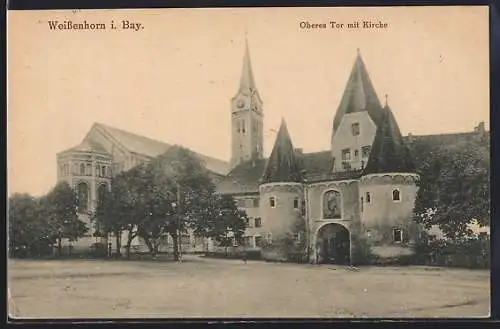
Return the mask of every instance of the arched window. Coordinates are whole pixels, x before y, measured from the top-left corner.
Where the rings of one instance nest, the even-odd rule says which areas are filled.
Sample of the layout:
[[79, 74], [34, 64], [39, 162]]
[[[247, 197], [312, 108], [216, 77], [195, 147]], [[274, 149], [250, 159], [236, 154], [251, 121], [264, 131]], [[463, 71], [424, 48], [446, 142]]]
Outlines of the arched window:
[[101, 184], [98, 189], [97, 193], [98, 197], [98, 202], [102, 202], [103, 199], [107, 190], [108, 189], [107, 184]]
[[106, 166], [102, 166], [102, 170], [101, 175], [102, 177], [106, 177], [106, 173], [107, 169], [106, 171]]
[[401, 199], [400, 190], [398, 189], [393, 189], [392, 193], [392, 197], [393, 201], [401, 201]]
[[78, 209], [79, 212], [85, 212], [88, 210], [89, 196], [89, 189], [88, 184], [84, 182], [80, 182], [77, 186]]
[[72, 171], [73, 169], [73, 174], [78, 175], [79, 171], [79, 165], [76, 163], [73, 164], [73, 168]]
[[98, 176], [100, 177], [101, 176], [100, 165], [96, 164], [95, 169], [95, 171], [97, 175]]
[[323, 219], [337, 219], [341, 218], [341, 196], [339, 191], [331, 190], [324, 193], [323, 200]]
[[92, 176], [92, 164], [88, 163], [86, 165], [86, 175], [91, 176]]

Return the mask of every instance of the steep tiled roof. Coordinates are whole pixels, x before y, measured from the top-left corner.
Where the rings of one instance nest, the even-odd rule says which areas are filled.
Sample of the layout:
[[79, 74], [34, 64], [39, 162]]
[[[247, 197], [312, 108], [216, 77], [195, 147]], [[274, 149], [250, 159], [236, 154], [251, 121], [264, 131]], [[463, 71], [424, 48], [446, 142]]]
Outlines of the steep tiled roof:
[[84, 140], [78, 145], [64, 151], [60, 152], [60, 154], [64, 153], [73, 152], [89, 152], [102, 154], [106, 155], [110, 155], [102, 145], [97, 142], [90, 140]]
[[[225, 177], [220, 182], [217, 186], [218, 193], [226, 194], [249, 193], [258, 193], [259, 181], [265, 168], [267, 159], [259, 159], [261, 160], [248, 161], [241, 164], [236, 167]], [[424, 160], [429, 149], [442, 146], [455, 148], [465, 144], [474, 142], [478, 140], [478, 134], [470, 132], [466, 133], [427, 135], [407, 136], [402, 138], [404, 142], [409, 148], [417, 166]], [[361, 176], [361, 171], [357, 171], [330, 173], [332, 165], [331, 151], [323, 151], [311, 153], [295, 153], [300, 166], [304, 171], [305, 177], [308, 182], [349, 179], [354, 179]]]
[[[222, 194], [257, 193], [261, 178], [267, 163], [268, 159], [261, 159], [253, 161], [247, 161], [237, 166], [225, 177], [221, 180], [217, 186], [217, 192]], [[311, 153], [295, 153], [296, 159], [305, 179], [310, 182], [319, 181], [349, 179], [360, 177], [361, 172], [357, 171], [331, 173], [332, 162], [330, 150]]]
[[217, 184], [217, 192], [223, 194], [253, 193], [257, 193], [260, 179], [264, 171], [266, 165], [267, 159], [257, 159], [244, 162], [235, 167], [232, 171]]
[[[166, 143], [116, 128], [100, 123], [96, 123], [94, 126], [99, 128], [109, 135], [114, 141], [118, 143], [131, 152], [149, 157], [156, 157], [166, 152], [172, 145]], [[205, 162], [207, 169], [219, 174], [226, 174], [229, 170], [229, 163], [221, 160], [198, 153], [195, 153], [201, 160]]]
[[394, 116], [390, 108], [387, 105], [384, 109], [384, 116], [380, 125], [377, 130], [368, 161], [364, 171], [365, 174], [391, 172], [415, 172], [415, 167], [408, 148], [404, 141]]
[[344, 114], [364, 111], [368, 112], [371, 118], [377, 126], [380, 124], [382, 116], [382, 107], [378, 98], [359, 51], [346, 86], [338, 108], [333, 121], [333, 132], [332, 139], [341, 121]]
[[264, 170], [262, 178], [262, 183], [287, 182], [298, 182], [302, 181], [301, 169], [295, 155], [295, 151], [284, 119], [283, 118], [269, 159]]

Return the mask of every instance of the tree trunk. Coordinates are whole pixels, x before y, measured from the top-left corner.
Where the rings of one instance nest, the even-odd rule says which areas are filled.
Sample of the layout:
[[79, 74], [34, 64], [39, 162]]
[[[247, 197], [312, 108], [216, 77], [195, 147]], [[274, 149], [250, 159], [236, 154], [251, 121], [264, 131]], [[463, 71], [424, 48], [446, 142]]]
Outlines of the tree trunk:
[[174, 260], [179, 261], [179, 249], [178, 238], [176, 233], [170, 233], [171, 236], [173, 240], [173, 250]]
[[136, 235], [131, 231], [128, 232], [128, 237], [126, 247], [126, 253], [127, 259], [130, 259], [130, 254], [131, 244]]
[[58, 257], [62, 256], [62, 239], [63, 238], [59, 237], [57, 239], [57, 251]]
[[141, 236], [144, 240], [144, 241], [148, 248], [150, 252], [153, 257], [155, 256], [155, 252], [154, 247], [152, 243], [150, 238], [149, 237]]

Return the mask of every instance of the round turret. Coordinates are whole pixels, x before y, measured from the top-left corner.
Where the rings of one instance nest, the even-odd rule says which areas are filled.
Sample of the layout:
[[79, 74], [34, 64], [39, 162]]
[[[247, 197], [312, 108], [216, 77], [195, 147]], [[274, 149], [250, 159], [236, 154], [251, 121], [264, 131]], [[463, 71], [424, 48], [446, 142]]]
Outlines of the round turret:
[[418, 237], [418, 226], [413, 221], [413, 209], [418, 189], [417, 184], [419, 176], [413, 173], [382, 173], [378, 174], [370, 174], [361, 177], [359, 186], [361, 213], [361, 222], [362, 232], [372, 248], [372, 252], [381, 257], [395, 257], [407, 254], [411, 252], [410, 246]]

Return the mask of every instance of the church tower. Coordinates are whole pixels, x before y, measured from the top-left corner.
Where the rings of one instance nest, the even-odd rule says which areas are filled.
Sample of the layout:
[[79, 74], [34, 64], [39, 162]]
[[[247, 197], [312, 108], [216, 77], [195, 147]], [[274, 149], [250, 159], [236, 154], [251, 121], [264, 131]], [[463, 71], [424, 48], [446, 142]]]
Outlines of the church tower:
[[255, 83], [251, 65], [248, 43], [245, 38], [245, 50], [243, 62], [243, 68], [238, 92], [231, 100], [231, 133], [232, 137], [231, 168], [233, 168], [242, 162], [254, 159], [261, 159], [263, 156], [263, 120], [262, 101], [257, 90]]

